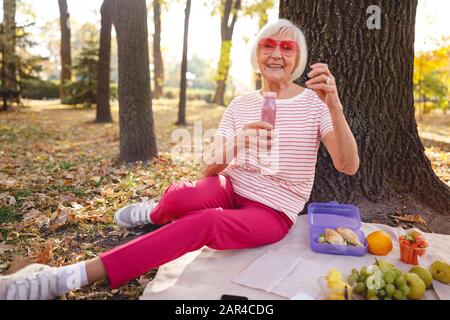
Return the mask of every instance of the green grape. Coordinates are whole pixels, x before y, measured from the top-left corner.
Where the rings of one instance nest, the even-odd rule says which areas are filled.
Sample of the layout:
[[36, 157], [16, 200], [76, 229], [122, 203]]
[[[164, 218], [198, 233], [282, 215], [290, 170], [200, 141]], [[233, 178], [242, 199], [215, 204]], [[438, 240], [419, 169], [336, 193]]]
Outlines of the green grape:
[[402, 276], [402, 271], [398, 269], [394, 269], [396, 270], [392, 270], [395, 272], [397, 278], [398, 277]]
[[378, 297], [383, 298], [385, 295], [386, 297], [386, 291], [384, 289], [380, 289], [378, 292]]
[[380, 281], [380, 288], [384, 288], [386, 284], [386, 283], [382, 278]]
[[357, 282], [358, 282], [358, 276], [357, 276], [353, 274], [351, 275], [347, 278], [349, 284], [352, 286]]
[[376, 296], [372, 296], [367, 299], [369, 300], [378, 300], [380, 299]]
[[387, 296], [383, 298], [385, 299], [383, 300], [392, 300], [392, 298]]
[[395, 290], [395, 286], [392, 284], [387, 284], [384, 289], [385, 289], [386, 294], [388, 297], [392, 297], [394, 294]]
[[378, 290], [376, 289], [368, 289], [367, 292], [367, 298], [370, 299], [370, 297], [373, 297], [378, 295]]
[[356, 287], [355, 285], [354, 291], [359, 294], [362, 294], [366, 289], [366, 287], [364, 283], [362, 282], [357, 282]]
[[389, 271], [385, 273], [383, 277], [384, 281], [388, 284], [390, 284], [394, 283], [395, 278], [396, 276], [394, 272], [393, 271]]
[[357, 275], [355, 276], [359, 276], [359, 271], [355, 268], [353, 268], [351, 272], [351, 273]]
[[360, 273], [361, 275], [365, 276], [369, 275], [367, 273], [367, 266], [366, 268], [365, 266], [361, 268]]
[[359, 274], [358, 281], [359, 282], [367, 283], [366, 282], [367, 278], [368, 277], [361, 274], [360, 276]]
[[396, 290], [394, 294], [394, 298], [397, 300], [405, 300], [406, 298], [400, 290]]
[[409, 287], [405, 284], [406, 285], [403, 285], [399, 288], [402, 293], [406, 296], [410, 293], [410, 291]]
[[404, 275], [397, 277], [395, 281], [395, 284], [397, 288], [399, 288], [404, 285], [406, 284], [406, 282], [403, 276]]

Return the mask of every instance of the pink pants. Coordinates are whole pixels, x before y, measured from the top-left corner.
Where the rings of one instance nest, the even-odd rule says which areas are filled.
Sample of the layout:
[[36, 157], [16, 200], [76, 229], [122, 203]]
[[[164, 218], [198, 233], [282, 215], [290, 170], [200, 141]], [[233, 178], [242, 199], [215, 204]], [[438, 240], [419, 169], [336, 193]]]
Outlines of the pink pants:
[[189, 252], [197, 250], [205, 246], [218, 250], [237, 249], [248, 248], [271, 244], [279, 241], [286, 235], [292, 225], [292, 221], [284, 214], [259, 203], [245, 198], [234, 193], [229, 178], [221, 175], [202, 179], [197, 181], [179, 182], [172, 185], [166, 190], [158, 205], [151, 214], [151, 220], [156, 224], [168, 224], [155, 231], [139, 237], [125, 244], [104, 253], [100, 257], [106, 269], [111, 287], [115, 288], [126, 282], [139, 276], [144, 273], [179, 257]]

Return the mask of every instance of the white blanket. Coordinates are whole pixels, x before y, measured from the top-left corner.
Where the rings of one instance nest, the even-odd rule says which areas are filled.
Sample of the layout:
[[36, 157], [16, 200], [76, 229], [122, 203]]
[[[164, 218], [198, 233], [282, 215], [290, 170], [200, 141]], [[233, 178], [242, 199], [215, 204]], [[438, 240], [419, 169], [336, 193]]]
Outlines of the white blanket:
[[[283, 240], [275, 244], [251, 249], [219, 251], [205, 247], [185, 255], [160, 267], [155, 278], [148, 284], [140, 299], [182, 300], [219, 300], [223, 294], [245, 296], [252, 300], [269, 300], [318, 298], [320, 287], [318, 283], [318, 277], [325, 275], [328, 269], [336, 268], [342, 271], [344, 275], [350, 274], [352, 268], [358, 268], [374, 263], [374, 256], [369, 253], [362, 257], [341, 256], [315, 253], [310, 249], [307, 215], [299, 216], [297, 221]], [[425, 238], [429, 241], [430, 245], [425, 256], [421, 258], [420, 263], [425, 266], [438, 259], [450, 262], [450, 235], [445, 235], [425, 233]], [[394, 243], [394, 248], [388, 256], [379, 258], [388, 260], [404, 271], [408, 271], [412, 267], [402, 263], [399, 258], [398, 236], [403, 233], [403, 229], [395, 228], [384, 225], [363, 223], [362, 229], [366, 236], [373, 231], [382, 230], [391, 235]], [[427, 291], [423, 299], [450, 299], [450, 287], [433, 281], [433, 289]]]

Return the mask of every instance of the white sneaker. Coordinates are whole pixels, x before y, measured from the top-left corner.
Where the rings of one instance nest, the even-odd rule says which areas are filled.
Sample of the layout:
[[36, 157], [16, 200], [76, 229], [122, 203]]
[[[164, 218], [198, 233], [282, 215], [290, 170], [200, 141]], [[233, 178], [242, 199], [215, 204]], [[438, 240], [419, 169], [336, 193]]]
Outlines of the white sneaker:
[[122, 208], [118, 210], [115, 214], [114, 218], [115, 224], [121, 227], [126, 228], [131, 228], [148, 224], [153, 224], [150, 218], [150, 214], [157, 204], [153, 198], [150, 202], [146, 197], [140, 203], [132, 204]]
[[32, 264], [27, 266], [12, 275], [0, 276], [0, 300], [43, 300], [54, 299], [57, 285], [57, 278], [55, 268], [46, 265], [38, 264]]

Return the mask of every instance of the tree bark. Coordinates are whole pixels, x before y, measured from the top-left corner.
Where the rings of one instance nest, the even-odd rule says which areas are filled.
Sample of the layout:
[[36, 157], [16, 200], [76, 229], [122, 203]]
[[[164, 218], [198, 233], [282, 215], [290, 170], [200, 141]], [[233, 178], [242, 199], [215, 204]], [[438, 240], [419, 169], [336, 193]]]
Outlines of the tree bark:
[[145, 0], [134, 0], [120, 1], [114, 0], [112, 6], [112, 17], [116, 32], [118, 45], [119, 93], [120, 160], [125, 162], [146, 161], [151, 159], [157, 155], [157, 147], [154, 126], [150, 85], [149, 55], [148, 42], [147, 13]]
[[235, 24], [237, 20], [238, 11], [241, 9], [241, 0], [221, 0], [220, 10], [221, 12], [221, 51], [218, 65], [215, 96], [214, 94], [214, 100], [217, 105], [225, 105], [224, 98], [227, 81], [230, 65], [230, 58], [232, 43], [232, 38]]
[[191, 4], [191, 0], [187, 0], [186, 4], [185, 13], [184, 29], [183, 48], [181, 68], [180, 93], [179, 98], [178, 119], [176, 123], [178, 125], [186, 125], [186, 84], [187, 62], [188, 40], [189, 19], [190, 15]]
[[[355, 176], [346, 176], [337, 172], [334, 168], [330, 157], [325, 148], [321, 146], [316, 167], [316, 175], [310, 201], [334, 201], [353, 203], [368, 203], [375, 208], [377, 203], [415, 203], [448, 216], [450, 208], [450, 188], [439, 180], [424, 152], [424, 148], [420, 140], [414, 116], [413, 77], [414, 47], [414, 34], [417, 0], [398, 1], [384, 0], [375, 1], [381, 9], [381, 29], [368, 29], [367, 20], [371, 15], [365, 12], [374, 1], [364, 0], [317, 1], [301, 0], [280, 0], [280, 17], [289, 19], [304, 29], [309, 52], [309, 64], [320, 62], [327, 63], [336, 79], [346, 118], [358, 144], [360, 160], [360, 168]], [[307, 70], [297, 82], [303, 85], [306, 79]]]
[[3, 93], [2, 91], [3, 101], [3, 110], [7, 112], [9, 103], [14, 97], [18, 102], [17, 71], [17, 65], [15, 53], [16, 41], [16, 26], [15, 22], [16, 8], [16, 0], [4, 0], [3, 5], [3, 46], [2, 55], [3, 53], [2, 75]]
[[70, 68], [71, 64], [71, 32], [69, 22], [70, 15], [68, 9], [66, 0], [58, 0], [60, 15], [61, 42], [61, 47], [60, 51], [61, 57], [61, 66], [60, 89], [60, 98], [62, 101], [66, 97], [65, 86], [64, 88], [65, 82], [71, 81], [71, 72]]
[[112, 122], [112, 119], [110, 107], [110, 71], [111, 49], [111, 31], [112, 27], [111, 12], [111, 0], [104, 0], [101, 7], [101, 24], [100, 37], [99, 56], [97, 82], [97, 95], [96, 118], [96, 123], [107, 123]]
[[162, 0], [153, 0], [154, 18], [154, 22], [155, 30], [153, 38], [153, 46], [154, 68], [154, 85], [153, 98], [158, 99], [162, 96], [163, 92], [164, 74], [164, 68], [161, 50], [161, 4]]

